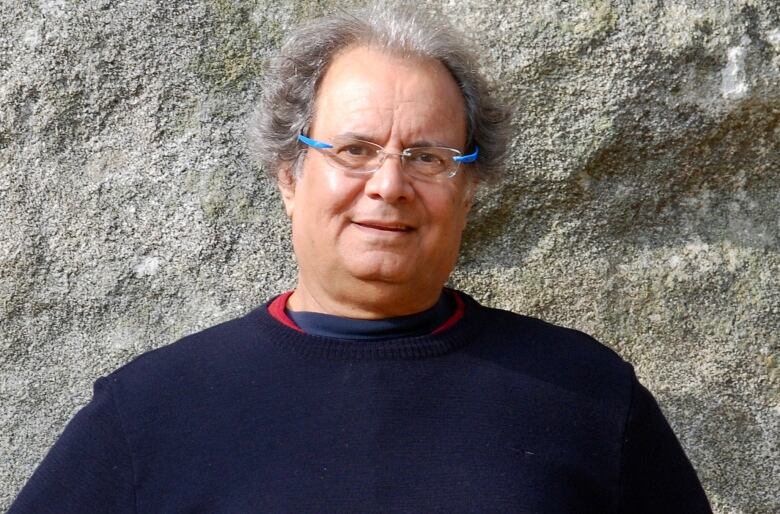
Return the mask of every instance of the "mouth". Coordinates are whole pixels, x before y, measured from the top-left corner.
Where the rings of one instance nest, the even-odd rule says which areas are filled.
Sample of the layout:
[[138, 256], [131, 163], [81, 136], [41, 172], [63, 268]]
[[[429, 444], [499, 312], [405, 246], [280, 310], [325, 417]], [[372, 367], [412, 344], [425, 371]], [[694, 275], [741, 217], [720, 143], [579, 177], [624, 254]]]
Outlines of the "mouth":
[[410, 226], [402, 223], [367, 220], [365, 221], [353, 221], [353, 223], [361, 227], [376, 230], [388, 232], [395, 232], [399, 233], [410, 232], [414, 229]]

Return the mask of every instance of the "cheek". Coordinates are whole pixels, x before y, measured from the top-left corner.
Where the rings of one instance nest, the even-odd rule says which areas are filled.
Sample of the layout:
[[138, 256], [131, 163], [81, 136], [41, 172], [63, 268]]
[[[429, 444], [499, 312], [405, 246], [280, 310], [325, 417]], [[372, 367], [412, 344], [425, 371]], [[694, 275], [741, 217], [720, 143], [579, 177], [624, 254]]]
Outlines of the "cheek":
[[302, 208], [306, 210], [311, 214], [317, 216], [330, 212], [337, 212], [343, 209], [344, 205], [349, 204], [359, 190], [363, 181], [352, 179], [337, 171], [333, 170], [326, 166], [311, 166], [304, 169], [303, 175], [299, 179], [299, 188], [305, 188], [305, 194], [298, 200], [303, 202]]
[[320, 172], [321, 182], [320, 187], [322, 187], [325, 193], [331, 196], [335, 196], [343, 192], [346, 188], [345, 186], [346, 178], [342, 173], [329, 169], [325, 169]]
[[448, 214], [453, 220], [464, 220], [471, 207], [473, 192], [470, 184], [464, 182], [453, 185], [453, 189], [449, 193], [448, 198], [446, 201], [446, 209], [449, 211]]
[[327, 199], [327, 204], [326, 211], [333, 215], [339, 215], [351, 210], [363, 194], [364, 180], [350, 178], [334, 173], [327, 177], [320, 189], [313, 193]]
[[339, 176], [335, 174], [323, 174], [320, 180], [310, 182], [307, 186], [307, 194], [300, 208], [306, 212], [307, 224], [316, 231], [337, 231], [341, 230], [349, 218], [350, 214], [354, 210], [354, 206], [361, 195], [363, 181], [356, 181], [347, 177]]
[[461, 191], [453, 194], [431, 199], [427, 204], [429, 208], [428, 211], [437, 229], [440, 238], [445, 238], [454, 244], [465, 227], [466, 219], [469, 207]]

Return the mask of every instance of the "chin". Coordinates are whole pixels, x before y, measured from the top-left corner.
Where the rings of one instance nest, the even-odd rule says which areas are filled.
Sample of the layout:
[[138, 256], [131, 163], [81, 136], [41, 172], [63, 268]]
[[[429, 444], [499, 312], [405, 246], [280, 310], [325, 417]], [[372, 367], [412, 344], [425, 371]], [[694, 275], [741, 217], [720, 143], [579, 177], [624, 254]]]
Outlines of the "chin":
[[368, 266], [362, 266], [358, 268], [349, 270], [351, 275], [357, 279], [362, 281], [373, 282], [379, 282], [393, 284], [398, 284], [410, 281], [412, 277], [408, 270], [389, 269], [381, 266], [374, 267]]

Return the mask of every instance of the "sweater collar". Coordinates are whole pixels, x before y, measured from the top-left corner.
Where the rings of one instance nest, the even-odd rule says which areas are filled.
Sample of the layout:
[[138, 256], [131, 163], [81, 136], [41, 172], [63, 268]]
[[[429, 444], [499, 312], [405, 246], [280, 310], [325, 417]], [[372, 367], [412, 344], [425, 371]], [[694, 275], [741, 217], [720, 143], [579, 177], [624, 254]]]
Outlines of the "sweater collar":
[[467, 344], [471, 336], [471, 329], [478, 305], [473, 299], [463, 293], [447, 289], [446, 292], [453, 295], [456, 305], [454, 314], [430, 334], [374, 341], [337, 339], [304, 333], [283, 310], [291, 292], [285, 293], [274, 298], [251, 314], [261, 326], [259, 332], [262, 340], [269, 340], [279, 347], [285, 348], [307, 356], [317, 356], [326, 358], [356, 360], [401, 360], [418, 359], [442, 355]]

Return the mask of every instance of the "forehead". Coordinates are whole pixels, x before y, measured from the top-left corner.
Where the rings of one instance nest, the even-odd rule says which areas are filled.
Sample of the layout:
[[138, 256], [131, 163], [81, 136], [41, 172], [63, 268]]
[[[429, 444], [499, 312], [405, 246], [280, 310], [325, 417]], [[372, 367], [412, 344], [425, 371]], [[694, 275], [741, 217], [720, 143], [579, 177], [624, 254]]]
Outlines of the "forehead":
[[342, 52], [335, 57], [323, 78], [317, 94], [312, 132], [321, 137], [330, 137], [348, 132], [366, 135], [378, 140], [395, 138], [406, 144], [417, 138], [460, 147], [466, 143], [466, 122], [465, 103], [460, 89], [446, 67], [436, 60], [418, 57], [401, 57], [364, 47], [353, 47]]

